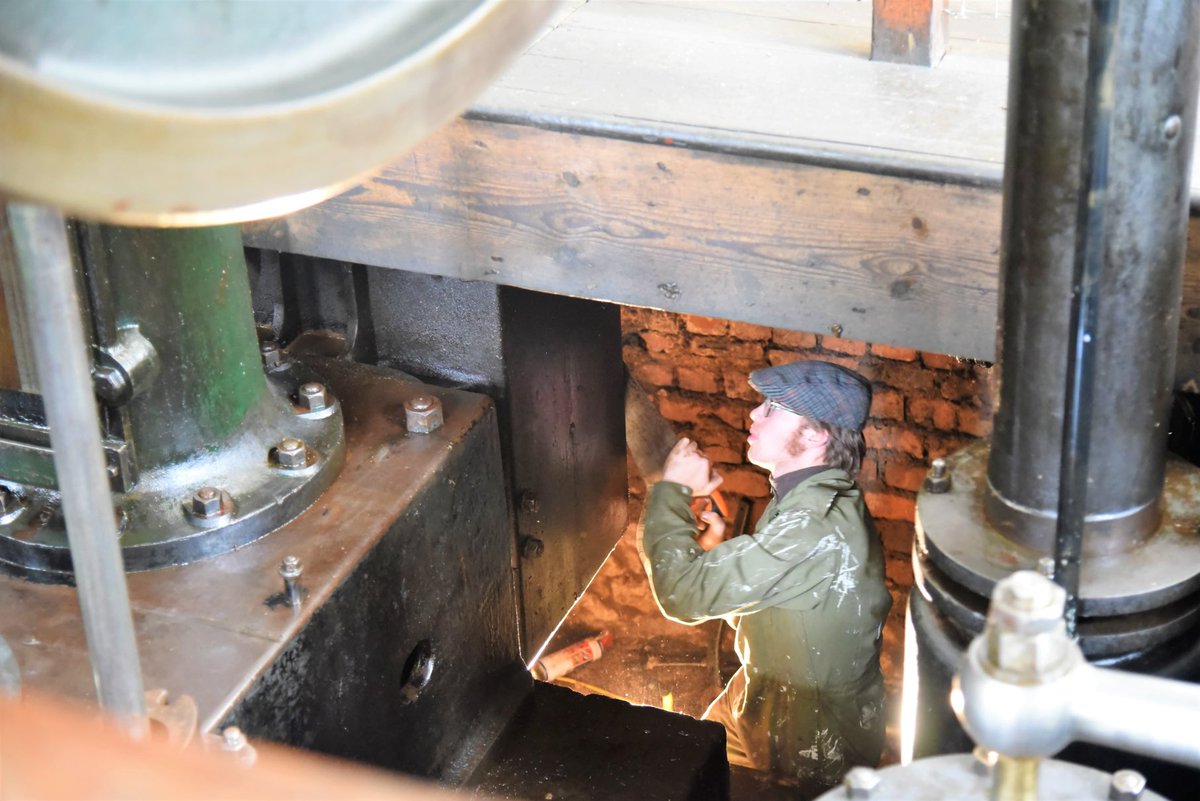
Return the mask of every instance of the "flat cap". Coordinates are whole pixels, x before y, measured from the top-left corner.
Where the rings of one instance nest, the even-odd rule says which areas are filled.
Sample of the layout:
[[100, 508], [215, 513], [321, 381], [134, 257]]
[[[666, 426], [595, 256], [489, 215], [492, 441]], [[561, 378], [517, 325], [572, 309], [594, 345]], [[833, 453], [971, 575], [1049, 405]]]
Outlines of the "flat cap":
[[792, 363], [756, 370], [749, 376], [749, 383], [766, 398], [795, 413], [837, 427], [857, 430], [862, 428], [867, 418], [871, 400], [871, 388], [866, 379], [851, 370], [832, 363], [820, 361], [798, 361]]

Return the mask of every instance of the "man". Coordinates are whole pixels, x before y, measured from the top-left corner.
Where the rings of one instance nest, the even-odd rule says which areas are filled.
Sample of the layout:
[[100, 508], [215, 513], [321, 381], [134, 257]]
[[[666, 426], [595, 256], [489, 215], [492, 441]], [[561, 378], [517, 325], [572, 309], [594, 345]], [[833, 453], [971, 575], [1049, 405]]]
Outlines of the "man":
[[710, 528], [700, 539], [690, 507], [691, 498], [709, 493], [722, 481], [693, 442], [682, 438], [667, 456], [662, 479], [649, 493], [638, 544], [659, 607], [667, 617], [690, 625], [721, 616], [736, 628], [736, 650], [743, 665], [703, 716], [726, 725], [729, 761], [811, 787], [833, 786], [851, 766], [877, 764], [884, 733], [882, 676], [879, 667], [880, 632], [892, 602], [885, 586], [882, 548], [853, 476], [859, 469], [864, 448], [861, 431], [870, 405], [870, 385], [858, 374], [829, 362], [805, 361], [754, 371], [749, 382], [766, 399], [749, 415], [748, 460], [770, 471], [774, 496], [752, 534], [722, 542], [723, 521], [714, 512], [701, 513]]

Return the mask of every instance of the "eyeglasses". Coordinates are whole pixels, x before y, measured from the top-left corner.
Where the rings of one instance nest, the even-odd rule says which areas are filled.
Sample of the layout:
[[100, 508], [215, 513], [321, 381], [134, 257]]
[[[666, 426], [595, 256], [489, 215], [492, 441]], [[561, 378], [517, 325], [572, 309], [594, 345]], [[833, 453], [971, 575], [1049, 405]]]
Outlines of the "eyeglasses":
[[785, 408], [772, 400], [766, 400], [766, 407], [763, 413], [763, 417], [766, 418], [770, 416], [774, 410], [778, 409], [781, 410], [785, 410]]

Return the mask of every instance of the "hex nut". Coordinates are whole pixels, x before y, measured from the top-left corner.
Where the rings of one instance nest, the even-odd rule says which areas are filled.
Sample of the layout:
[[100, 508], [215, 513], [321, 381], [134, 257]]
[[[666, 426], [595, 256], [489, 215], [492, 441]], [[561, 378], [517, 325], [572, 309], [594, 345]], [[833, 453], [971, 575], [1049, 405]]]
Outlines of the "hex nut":
[[300, 577], [303, 571], [299, 558], [293, 555], [289, 555], [284, 558], [281, 564], [279, 571], [281, 577], [286, 580], [294, 580]]
[[943, 494], [947, 492], [951, 489], [951, 479], [947, 468], [947, 464], [945, 460], [941, 458], [936, 458], [931, 463], [931, 470], [924, 482], [923, 487], [926, 492], [933, 494]]
[[308, 450], [306, 444], [298, 438], [285, 438], [278, 443], [274, 450], [274, 463], [281, 468], [291, 470], [302, 469], [308, 465]]
[[217, 488], [205, 485], [194, 492], [191, 501], [191, 512], [195, 517], [208, 518], [219, 516], [222, 511], [222, 492]]
[[531, 536], [525, 536], [522, 541], [522, 556], [527, 559], [533, 559], [540, 558], [544, 552], [544, 543], [541, 539]]
[[269, 368], [279, 367], [283, 360], [283, 352], [275, 341], [269, 340], [260, 343], [260, 352], [264, 367]]
[[443, 423], [443, 414], [441, 402], [438, 398], [427, 395], [421, 395], [412, 398], [405, 402], [406, 428], [411, 433], [429, 433], [441, 427]]
[[880, 778], [877, 772], [869, 767], [852, 767], [845, 775], [843, 781], [847, 797], [852, 798], [870, 798], [873, 792], [880, 782]]
[[1113, 774], [1110, 784], [1108, 801], [1137, 801], [1143, 793], [1147, 783], [1145, 777], [1137, 771], [1126, 769], [1122, 769]]
[[316, 382], [309, 382], [304, 384], [299, 388], [298, 395], [299, 406], [310, 412], [320, 411], [330, 407], [332, 399], [324, 384]]
[[1065, 591], [1035, 571], [1018, 571], [999, 582], [994, 590], [985, 628], [987, 661], [997, 669], [1011, 675], [1007, 680], [1021, 682], [1044, 682], [1058, 675], [1071, 664], [1072, 642], [1066, 633], [1063, 611], [1065, 604]]

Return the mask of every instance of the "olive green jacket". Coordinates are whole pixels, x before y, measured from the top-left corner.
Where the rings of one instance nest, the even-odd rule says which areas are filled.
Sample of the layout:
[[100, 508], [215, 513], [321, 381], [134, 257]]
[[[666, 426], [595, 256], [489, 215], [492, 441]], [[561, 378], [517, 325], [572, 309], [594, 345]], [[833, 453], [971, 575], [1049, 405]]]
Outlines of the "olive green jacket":
[[667, 617], [690, 625], [721, 616], [736, 627], [736, 649], [743, 665], [723, 698], [734, 720], [724, 719], [732, 742], [737, 734], [749, 754], [747, 764], [800, 779], [817, 775], [836, 782], [846, 768], [877, 762], [883, 737], [882, 688], [879, 660], [882, 627], [892, 602], [884, 584], [883, 552], [858, 487], [845, 471], [831, 467], [810, 477], [768, 505], [753, 534], [733, 538], [706, 552], [699, 547], [688, 487], [660, 481], [649, 494], [637, 544], [658, 605]]

